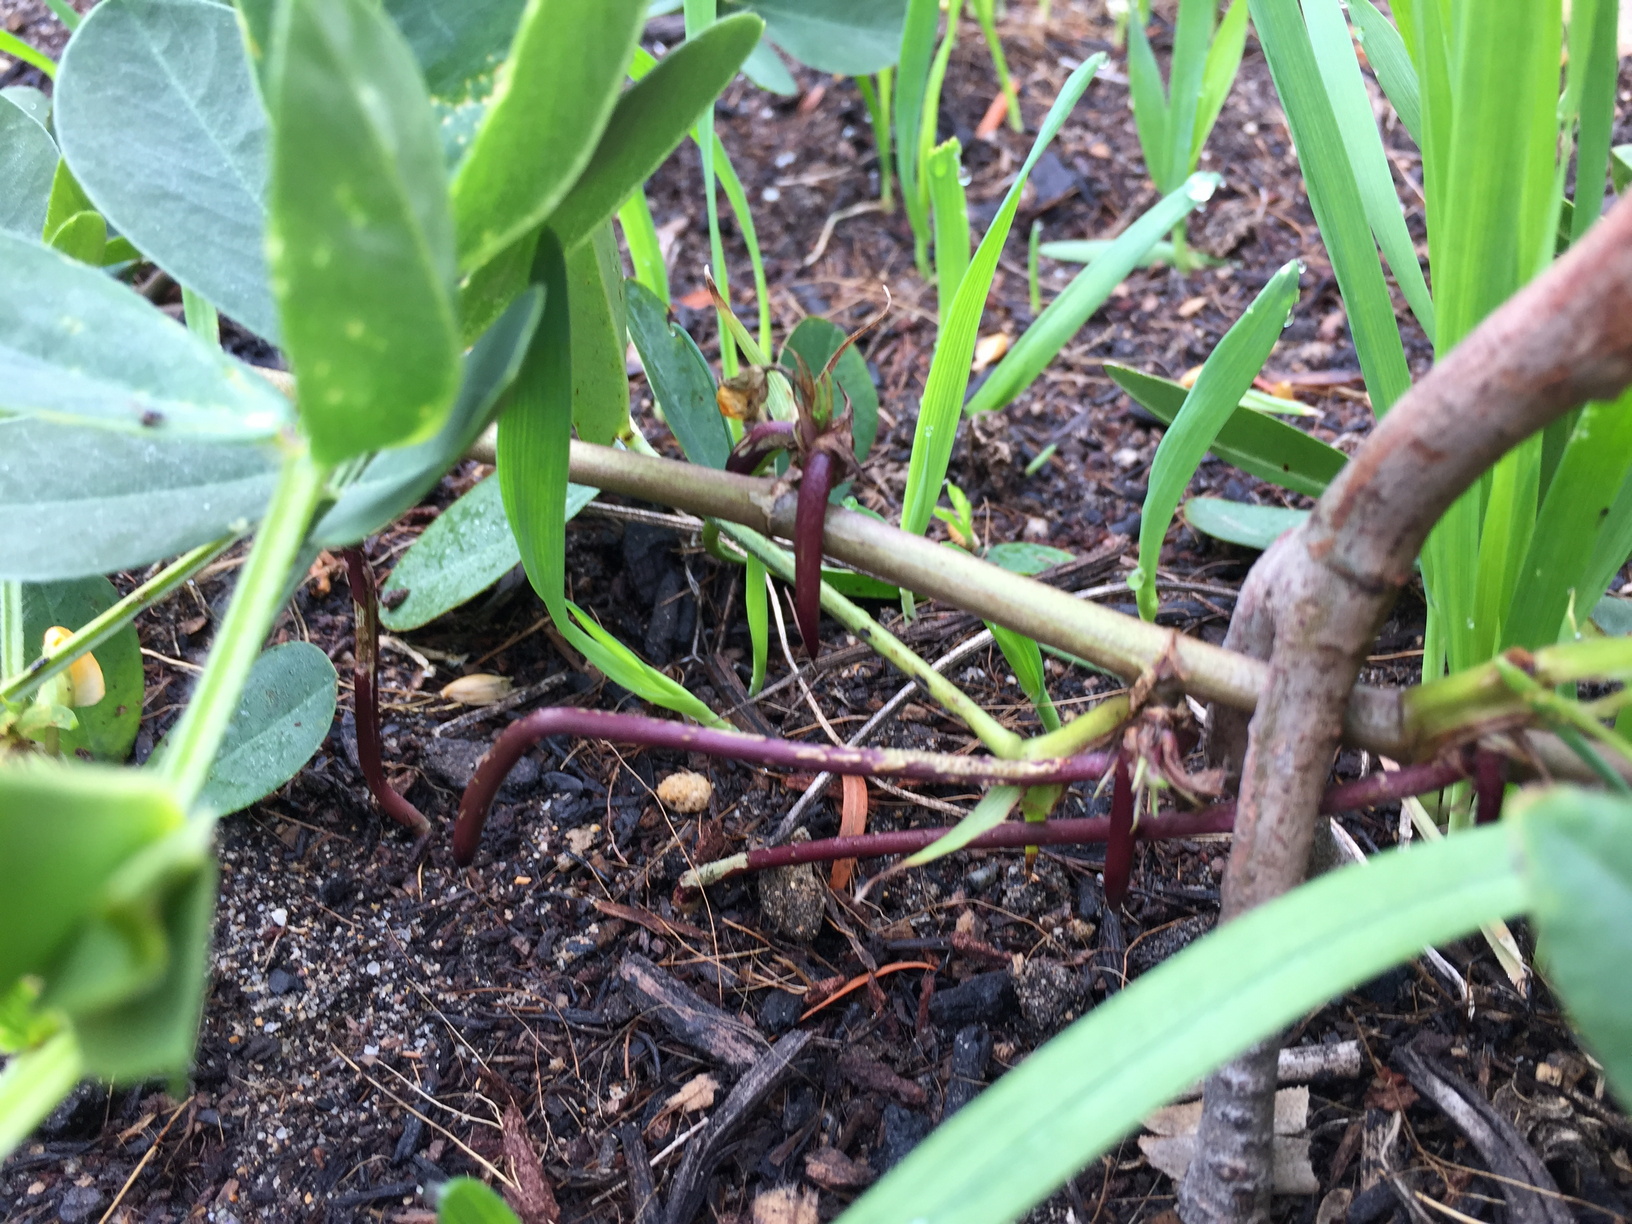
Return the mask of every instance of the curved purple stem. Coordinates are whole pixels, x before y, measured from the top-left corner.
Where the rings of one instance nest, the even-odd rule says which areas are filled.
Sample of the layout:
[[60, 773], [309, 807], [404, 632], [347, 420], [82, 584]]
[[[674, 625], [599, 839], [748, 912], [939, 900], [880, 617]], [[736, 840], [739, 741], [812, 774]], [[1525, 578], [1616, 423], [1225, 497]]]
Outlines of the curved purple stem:
[[788, 450], [794, 443], [795, 434], [793, 423], [783, 421], [764, 421], [750, 427], [728, 456], [725, 466], [727, 472], [744, 475], [754, 475], [763, 463], [779, 451]]
[[795, 615], [806, 652], [812, 659], [818, 655], [822, 548], [828, 498], [834, 483], [835, 472], [833, 455], [819, 447], [808, 454], [798, 489], [794, 543], [795, 565]]
[[1477, 748], [1474, 755], [1474, 786], [1476, 798], [1476, 823], [1480, 825], [1494, 823], [1500, 819], [1507, 777], [1507, 759], [1500, 754], [1484, 748]]
[[422, 838], [431, 831], [430, 822], [418, 809], [390, 786], [384, 774], [377, 694], [378, 624], [377, 597], [373, 571], [359, 546], [342, 549], [354, 604], [354, 717], [359, 766], [371, 793], [387, 815]]
[[894, 777], [946, 783], [986, 781], [1030, 786], [1100, 779], [1110, 764], [1110, 753], [1085, 753], [1065, 758], [1031, 761], [1015, 761], [897, 749], [843, 747], [783, 740], [695, 726], [675, 721], [572, 707], [542, 708], [508, 726], [478, 766], [464, 793], [454, 834], [454, 858], [462, 866], [473, 859], [492, 799], [515, 763], [543, 738], [563, 734], [708, 755], [794, 771], [828, 772], [842, 775]]
[[1135, 838], [1133, 821], [1135, 798], [1127, 756], [1119, 753], [1115, 761], [1103, 881], [1103, 890], [1107, 904], [1118, 910], [1125, 901], [1130, 883], [1133, 848]]
[[[718, 864], [726, 869], [710, 873], [707, 867], [698, 869], [711, 884], [748, 873], [806, 863], [824, 863], [845, 858], [874, 858], [915, 853], [950, 832], [950, 828], [925, 828], [816, 840], [755, 849]], [[1435, 790], [1468, 776], [1459, 761], [1444, 761], [1411, 766], [1332, 787], [1324, 795], [1320, 809], [1325, 813], [1348, 811]], [[1038, 822], [1008, 821], [973, 838], [964, 849], [1008, 849], [1039, 845], [1068, 845], [1109, 843], [1115, 816]], [[1232, 831], [1237, 805], [1227, 802], [1191, 812], [1171, 812], [1141, 821], [1130, 842], [1186, 838]]]

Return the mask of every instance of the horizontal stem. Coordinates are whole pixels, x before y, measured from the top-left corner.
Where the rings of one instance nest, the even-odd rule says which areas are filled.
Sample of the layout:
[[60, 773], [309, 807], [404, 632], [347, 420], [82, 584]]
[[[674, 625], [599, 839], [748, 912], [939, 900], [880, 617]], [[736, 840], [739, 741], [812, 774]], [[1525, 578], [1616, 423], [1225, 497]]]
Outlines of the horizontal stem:
[[[963, 609], [1053, 647], [1073, 653], [1130, 681], [1160, 664], [1173, 671], [1192, 695], [1251, 711], [1267, 674], [1263, 663], [1107, 609], [855, 512], [831, 506], [826, 514], [825, 553], [857, 569]], [[795, 535], [796, 495], [773, 480], [740, 476], [666, 459], [641, 456], [575, 441], [571, 451], [571, 471], [574, 481], [741, 524], [789, 540]], [[1393, 756], [1409, 756], [1402, 732], [1397, 691], [1358, 689], [1349, 709], [1349, 735], [1357, 745]]]
[[[925, 848], [953, 830], [942, 827], [840, 837], [755, 849], [704, 865], [681, 876], [680, 887], [692, 891], [743, 874], [808, 863], [823, 863], [845, 858], [871, 858], [909, 854]], [[1433, 791], [1468, 775], [1460, 760], [1447, 760], [1374, 775], [1328, 789], [1320, 810], [1330, 815]], [[1107, 842], [1112, 822], [1108, 816], [1040, 822], [1008, 821], [972, 839], [964, 849], [1009, 849], [1041, 845], [1094, 844]], [[1134, 829], [1136, 840], [1168, 840], [1231, 832], [1235, 818], [1235, 805], [1232, 801], [1191, 812], [1171, 813], [1140, 821]]]
[[1019, 761], [898, 749], [852, 747], [776, 739], [696, 726], [676, 721], [573, 707], [552, 707], [537, 711], [511, 724], [478, 766], [464, 794], [454, 835], [454, 855], [461, 865], [468, 864], [474, 856], [492, 798], [516, 762], [542, 739], [560, 734], [705, 754], [763, 766], [799, 771], [823, 771], [842, 775], [892, 777], [942, 783], [985, 782], [1030, 785], [1098, 780], [1110, 765], [1110, 753], [1090, 753], [1044, 761]]

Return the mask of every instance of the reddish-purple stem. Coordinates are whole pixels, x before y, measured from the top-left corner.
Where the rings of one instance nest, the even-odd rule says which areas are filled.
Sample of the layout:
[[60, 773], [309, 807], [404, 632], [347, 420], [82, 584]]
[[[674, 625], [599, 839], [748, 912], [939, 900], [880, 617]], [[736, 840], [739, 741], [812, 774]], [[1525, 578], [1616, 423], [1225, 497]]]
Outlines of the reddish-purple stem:
[[464, 793], [454, 834], [454, 856], [462, 866], [474, 857], [492, 798], [515, 763], [543, 738], [563, 734], [708, 755], [792, 771], [894, 777], [945, 783], [988, 781], [1030, 786], [1100, 779], [1110, 764], [1109, 753], [1086, 753], [1065, 758], [1031, 761], [1010, 761], [989, 757], [950, 755], [909, 750], [848, 747], [776, 739], [690, 725], [671, 720], [563, 706], [538, 710], [508, 726], [478, 766]]
[[[921, 850], [949, 832], [949, 828], [927, 828], [808, 841], [750, 850], [741, 865], [718, 876], [715, 882], [744, 874], [805, 863], [823, 863], [845, 858], [872, 858], [909, 854]], [[1437, 790], [1468, 775], [1459, 762], [1447, 761], [1415, 765], [1332, 787], [1324, 795], [1320, 809], [1327, 814], [1357, 809]], [[964, 849], [1018, 848], [1023, 846], [1110, 843], [1115, 816], [1041, 822], [1008, 821], [974, 838]], [[1131, 841], [1175, 839], [1230, 832], [1235, 822], [1235, 803], [1229, 802], [1190, 812], [1166, 813], [1140, 822]], [[1106, 876], [1109, 900], [1110, 852], [1108, 844]]]
[[1117, 755], [1113, 777], [1110, 815], [1108, 822], [1108, 836], [1103, 877], [1103, 890], [1107, 904], [1114, 908], [1120, 908], [1126, 898], [1131, 878], [1132, 857], [1135, 838], [1133, 821], [1135, 798], [1128, 759], [1125, 753]]
[[354, 717], [359, 764], [370, 791], [388, 816], [422, 838], [431, 831], [430, 822], [417, 808], [390, 786], [384, 774], [377, 694], [378, 625], [377, 597], [372, 569], [359, 546], [343, 549], [354, 606]]
[[1500, 819], [1507, 777], [1507, 759], [1502, 755], [1484, 748], [1475, 749], [1474, 760], [1474, 785], [1476, 797], [1476, 822], [1480, 825], [1494, 823]]
[[[816, 840], [747, 851], [745, 866], [727, 876], [804, 863], [825, 862], [844, 857], [871, 858], [913, 853], [931, 844], [952, 830], [943, 827], [917, 829]], [[1019, 848], [1030, 845], [1092, 844], [1106, 842], [1110, 835], [1111, 819], [1104, 817], [1039, 821], [1009, 820], [977, 836], [962, 849]], [[1190, 812], [1169, 813], [1141, 822], [1138, 837], [1148, 840], [1174, 839], [1229, 832], [1233, 823], [1234, 807], [1228, 803]]]
[[794, 427], [791, 422], [767, 421], [758, 423], [749, 428], [728, 456], [725, 466], [727, 472], [745, 475], [754, 475], [763, 463], [777, 452], [790, 448], [794, 443]]
[[798, 490], [794, 543], [795, 569], [795, 615], [806, 652], [814, 659], [819, 651], [819, 627], [822, 544], [828, 498], [834, 482], [834, 459], [825, 449], [817, 448], [807, 456]]

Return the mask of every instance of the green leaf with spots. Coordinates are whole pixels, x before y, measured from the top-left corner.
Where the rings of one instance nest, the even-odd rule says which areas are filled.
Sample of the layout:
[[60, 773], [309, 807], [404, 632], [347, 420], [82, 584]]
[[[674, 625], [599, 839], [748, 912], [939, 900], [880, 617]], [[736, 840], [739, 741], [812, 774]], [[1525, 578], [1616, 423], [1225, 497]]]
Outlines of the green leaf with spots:
[[402, 34], [370, 0], [291, 0], [279, 10], [268, 82], [273, 131], [268, 245], [284, 340], [298, 384], [301, 414], [317, 460], [328, 462], [424, 440], [441, 428], [458, 390], [460, 341], [453, 310], [454, 244], [440, 144], [423, 79]]
[[488, 110], [451, 184], [461, 267], [477, 269], [544, 222], [567, 193], [587, 163], [621, 93], [621, 87], [644, 17], [644, 0], [604, 0], [591, 6], [576, 0], [529, 0]]
[[465, 154], [482, 119], [528, 0], [461, 0], [456, 19], [450, 21], [447, 0], [384, 0], [384, 7], [407, 40], [423, 72], [437, 119], [446, 163], [452, 167]]
[[433, 438], [413, 446], [396, 448], [375, 454], [359, 477], [347, 487], [310, 534], [313, 542], [325, 548], [343, 547], [360, 542], [418, 503], [459, 459], [498, 413], [503, 397], [518, 372], [542, 310], [542, 290], [530, 289], [511, 304], [505, 315], [480, 338], [465, 359], [460, 394], [446, 422]]
[[[140, 642], [134, 625], [128, 623], [92, 652], [103, 675], [105, 693], [95, 705], [74, 709], [77, 727], [60, 732], [61, 751], [68, 756], [83, 751], [99, 760], [122, 762], [129, 754], [138, 731], [145, 691]], [[45, 584], [24, 584], [23, 607], [26, 643], [33, 658], [41, 652], [45, 631], [56, 626], [76, 631], [117, 602], [120, 594], [105, 577], [96, 576]]]

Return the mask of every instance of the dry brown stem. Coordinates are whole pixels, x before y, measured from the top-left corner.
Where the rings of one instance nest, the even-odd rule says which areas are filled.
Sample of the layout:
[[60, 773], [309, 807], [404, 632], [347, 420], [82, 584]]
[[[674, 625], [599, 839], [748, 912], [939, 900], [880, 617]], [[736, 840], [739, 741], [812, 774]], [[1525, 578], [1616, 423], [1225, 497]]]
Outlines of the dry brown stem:
[[[1245, 620], [1235, 645], [1259, 654], [1269, 639], [1268, 672], [1252, 718], [1243, 767], [1234, 844], [1222, 896], [1225, 921], [1288, 890], [1304, 879], [1325, 777], [1342, 732], [1344, 711], [1365, 656], [1432, 527], [1458, 496], [1512, 447], [1579, 403], [1616, 396], [1632, 379], [1632, 203], [1622, 201], [1571, 251], [1484, 321], [1393, 408], [1321, 497], [1309, 521], [1258, 562], [1242, 594]], [[1274, 1092], [1273, 1063], [1249, 1054], [1210, 1080], [1195, 1160], [1180, 1191], [1180, 1211], [1187, 1224], [1244, 1224], [1268, 1217], [1268, 1162], [1257, 1158], [1268, 1132], [1252, 1133], [1265, 1110], [1250, 1107], [1245, 1098]]]

